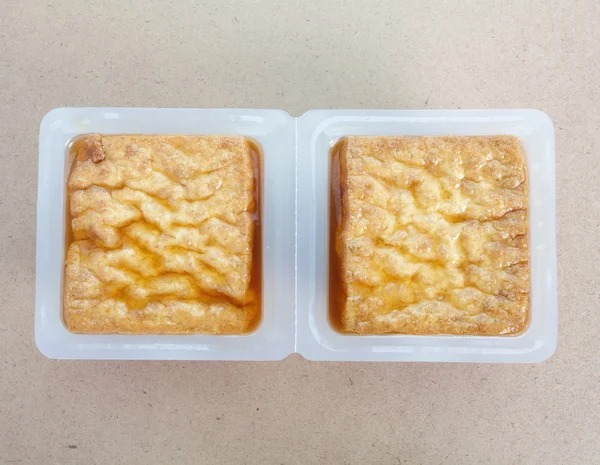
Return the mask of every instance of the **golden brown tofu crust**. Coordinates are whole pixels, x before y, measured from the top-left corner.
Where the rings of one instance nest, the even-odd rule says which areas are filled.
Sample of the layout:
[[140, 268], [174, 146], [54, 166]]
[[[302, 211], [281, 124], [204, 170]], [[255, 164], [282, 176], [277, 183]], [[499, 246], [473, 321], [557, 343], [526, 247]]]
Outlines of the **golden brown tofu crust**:
[[501, 335], [520, 333], [526, 326], [529, 308], [528, 197], [524, 157], [518, 140], [511, 136], [468, 137], [347, 137], [340, 150], [340, 170], [342, 222], [335, 235], [342, 292], [341, 322], [343, 330], [362, 334], [400, 333], [409, 334]]
[[180, 334], [188, 333], [234, 334], [246, 332], [259, 312], [259, 297], [251, 285], [253, 266], [254, 229], [257, 218], [256, 179], [256, 154], [247, 138], [234, 136], [88, 135], [74, 143], [75, 158], [68, 184], [73, 240], [69, 247], [66, 261], [63, 317], [69, 330], [78, 333]]

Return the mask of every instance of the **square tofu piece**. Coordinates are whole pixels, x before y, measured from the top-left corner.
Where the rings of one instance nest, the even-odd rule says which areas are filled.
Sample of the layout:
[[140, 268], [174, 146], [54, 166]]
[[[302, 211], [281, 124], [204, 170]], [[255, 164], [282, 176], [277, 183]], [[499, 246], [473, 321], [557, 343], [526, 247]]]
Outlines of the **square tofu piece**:
[[511, 136], [468, 137], [348, 137], [343, 141], [339, 152], [341, 195], [341, 223], [335, 233], [341, 289], [340, 308], [342, 330], [362, 334], [398, 333], [411, 334], [498, 335], [519, 333], [526, 327], [529, 307], [528, 197], [524, 157], [518, 140]]
[[257, 216], [256, 182], [257, 155], [247, 138], [234, 136], [88, 135], [77, 140], [73, 147], [75, 158], [68, 183], [72, 237], [66, 261], [63, 316], [68, 330], [78, 333], [176, 334], [181, 333], [229, 334], [247, 332], [259, 311], [259, 297], [251, 285], [253, 268], [254, 229]]

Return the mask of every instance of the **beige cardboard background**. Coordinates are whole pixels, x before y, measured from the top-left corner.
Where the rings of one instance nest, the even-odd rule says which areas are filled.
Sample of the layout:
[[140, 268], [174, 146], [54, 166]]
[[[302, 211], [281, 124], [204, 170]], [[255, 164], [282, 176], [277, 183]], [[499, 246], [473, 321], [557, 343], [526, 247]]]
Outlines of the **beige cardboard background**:
[[[0, 464], [327, 464], [599, 464], [600, 277], [600, 59], [600, 4], [595, 0], [521, 0], [337, 1], [149, 1], [1, 0], [0, 15]], [[297, 355], [276, 363], [65, 362], [45, 360], [33, 345], [33, 326], [38, 125], [43, 115], [55, 106], [232, 107], [282, 108], [297, 116], [310, 108], [491, 108], [532, 107], [546, 111], [556, 123], [557, 146], [559, 305], [559, 349], [549, 362], [538, 365], [502, 366], [421, 364], [309, 363]]]

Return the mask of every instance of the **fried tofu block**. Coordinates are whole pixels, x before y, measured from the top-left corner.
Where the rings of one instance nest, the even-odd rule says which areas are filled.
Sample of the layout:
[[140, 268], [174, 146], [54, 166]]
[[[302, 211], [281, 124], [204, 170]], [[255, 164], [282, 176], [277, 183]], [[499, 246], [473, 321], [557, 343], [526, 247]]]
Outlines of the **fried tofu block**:
[[342, 291], [340, 309], [342, 330], [362, 334], [400, 333], [409, 334], [500, 335], [520, 333], [526, 326], [529, 308], [528, 195], [524, 157], [518, 140], [513, 136], [475, 137], [347, 137], [342, 143], [339, 154], [341, 201], [341, 223], [335, 233], [335, 245], [340, 265], [339, 274]]
[[69, 330], [78, 333], [176, 334], [181, 333], [233, 334], [246, 332], [259, 312], [259, 297], [251, 285], [253, 266], [254, 232], [257, 209], [255, 169], [257, 165], [256, 154], [247, 138], [234, 136], [88, 135], [76, 141], [72, 149], [76, 155], [68, 184], [73, 241], [69, 247], [66, 262], [63, 318]]

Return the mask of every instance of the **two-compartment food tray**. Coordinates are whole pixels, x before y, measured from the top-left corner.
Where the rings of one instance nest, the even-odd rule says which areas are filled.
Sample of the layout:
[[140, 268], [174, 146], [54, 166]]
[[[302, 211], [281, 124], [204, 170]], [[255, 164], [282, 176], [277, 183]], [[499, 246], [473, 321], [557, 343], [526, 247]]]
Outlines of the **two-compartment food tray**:
[[[554, 129], [551, 120], [543, 113], [533, 110], [425, 110], [421, 111], [355, 110], [313, 110], [295, 119], [282, 110], [202, 109], [63, 108], [50, 111], [43, 120], [40, 128], [37, 243], [35, 341], [42, 353], [52, 358], [96, 359], [256, 360], [278, 360], [296, 352], [311, 360], [392, 361], [536, 362], [548, 358], [555, 349], [557, 337]], [[514, 336], [351, 335], [336, 332], [328, 322], [328, 240], [330, 160], [329, 154], [334, 142], [345, 136], [436, 135], [503, 135], [518, 136], [526, 157], [529, 187], [530, 317], [526, 331]], [[253, 333], [242, 335], [125, 335], [75, 334], [68, 331], [62, 320], [62, 294], [65, 249], [65, 187], [68, 174], [67, 147], [76, 136], [88, 133], [113, 134], [209, 134], [240, 135], [252, 138], [260, 145], [263, 157], [261, 210], [262, 248], [262, 322]]]

